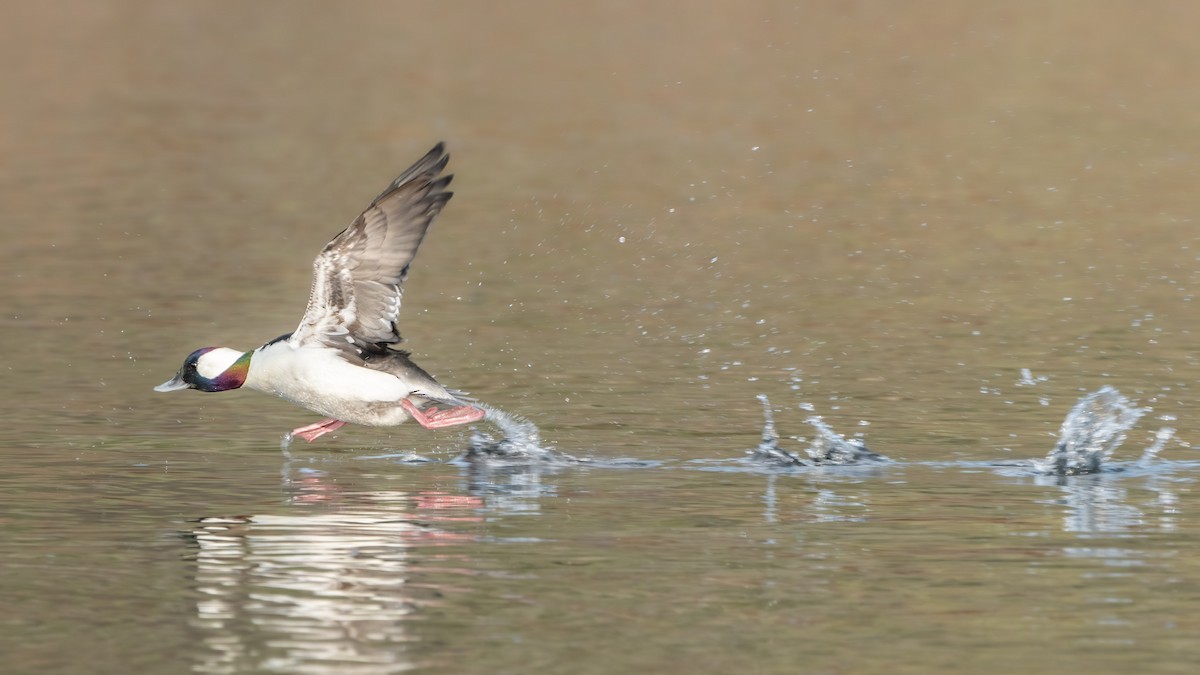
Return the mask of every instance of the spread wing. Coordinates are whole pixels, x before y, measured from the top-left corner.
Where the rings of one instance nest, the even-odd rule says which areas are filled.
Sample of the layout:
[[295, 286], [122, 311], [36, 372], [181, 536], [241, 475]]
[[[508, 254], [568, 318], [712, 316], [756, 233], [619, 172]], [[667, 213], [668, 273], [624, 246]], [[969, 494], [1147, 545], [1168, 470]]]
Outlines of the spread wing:
[[396, 324], [402, 297], [402, 287], [415, 254], [431, 223], [453, 194], [445, 190], [452, 179], [451, 175], [439, 176], [449, 160], [440, 142], [422, 158], [393, 181], [352, 224], [330, 241], [314, 261], [312, 285], [307, 309], [297, 329], [288, 340], [294, 346], [315, 342], [342, 349], [357, 357], [386, 349], [401, 340]]

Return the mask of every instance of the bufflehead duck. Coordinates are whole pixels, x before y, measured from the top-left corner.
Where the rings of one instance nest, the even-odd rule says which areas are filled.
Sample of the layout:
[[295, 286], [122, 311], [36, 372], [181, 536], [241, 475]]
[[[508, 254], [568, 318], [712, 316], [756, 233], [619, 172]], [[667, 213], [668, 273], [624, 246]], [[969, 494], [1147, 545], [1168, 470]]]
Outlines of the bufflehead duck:
[[401, 341], [396, 323], [401, 304], [402, 288], [415, 254], [430, 225], [453, 194], [446, 190], [453, 176], [440, 176], [449, 159], [441, 142], [388, 186], [351, 225], [330, 241], [314, 261], [312, 286], [307, 308], [297, 329], [246, 353], [225, 347], [205, 347], [190, 354], [174, 378], [154, 388], [161, 393], [189, 388], [207, 392], [225, 391], [245, 386], [280, 397], [326, 416], [325, 420], [291, 430], [289, 437], [298, 436], [310, 442], [349, 423], [376, 426], [393, 426], [412, 418], [429, 430], [479, 421], [486, 411], [469, 403], [462, 393], [446, 389], [410, 359], [408, 353], [392, 347]]

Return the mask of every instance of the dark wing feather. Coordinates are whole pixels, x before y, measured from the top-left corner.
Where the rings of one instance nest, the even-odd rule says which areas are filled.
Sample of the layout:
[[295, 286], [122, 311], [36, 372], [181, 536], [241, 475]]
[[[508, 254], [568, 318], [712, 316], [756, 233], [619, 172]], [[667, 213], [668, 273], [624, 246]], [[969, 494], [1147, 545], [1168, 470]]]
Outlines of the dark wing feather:
[[453, 176], [439, 176], [449, 160], [440, 142], [422, 158], [393, 181], [351, 225], [330, 241], [314, 261], [312, 285], [307, 309], [290, 342], [296, 346], [312, 340], [343, 349], [356, 355], [384, 350], [401, 340], [396, 324], [402, 297], [402, 287], [415, 254], [431, 223], [453, 194], [446, 189]]

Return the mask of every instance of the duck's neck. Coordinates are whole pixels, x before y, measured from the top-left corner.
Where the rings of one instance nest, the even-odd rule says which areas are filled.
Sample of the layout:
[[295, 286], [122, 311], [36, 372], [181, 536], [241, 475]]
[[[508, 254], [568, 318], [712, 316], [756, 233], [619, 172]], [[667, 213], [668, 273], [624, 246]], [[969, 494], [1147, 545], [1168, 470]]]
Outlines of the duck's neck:
[[219, 380], [223, 379], [230, 385], [226, 388], [232, 389], [241, 387], [247, 379], [254, 350], [245, 352], [228, 368], [218, 377]]

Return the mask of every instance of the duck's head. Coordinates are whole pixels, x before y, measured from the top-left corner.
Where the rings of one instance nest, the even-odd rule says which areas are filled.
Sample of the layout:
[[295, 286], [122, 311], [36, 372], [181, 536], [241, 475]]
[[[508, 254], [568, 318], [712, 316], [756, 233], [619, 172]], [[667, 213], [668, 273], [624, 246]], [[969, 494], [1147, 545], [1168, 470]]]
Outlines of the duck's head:
[[245, 382], [253, 352], [244, 352], [222, 347], [207, 347], [196, 350], [186, 358], [183, 365], [174, 378], [155, 387], [155, 391], [167, 392], [190, 388], [206, 392], [216, 392], [239, 388]]

